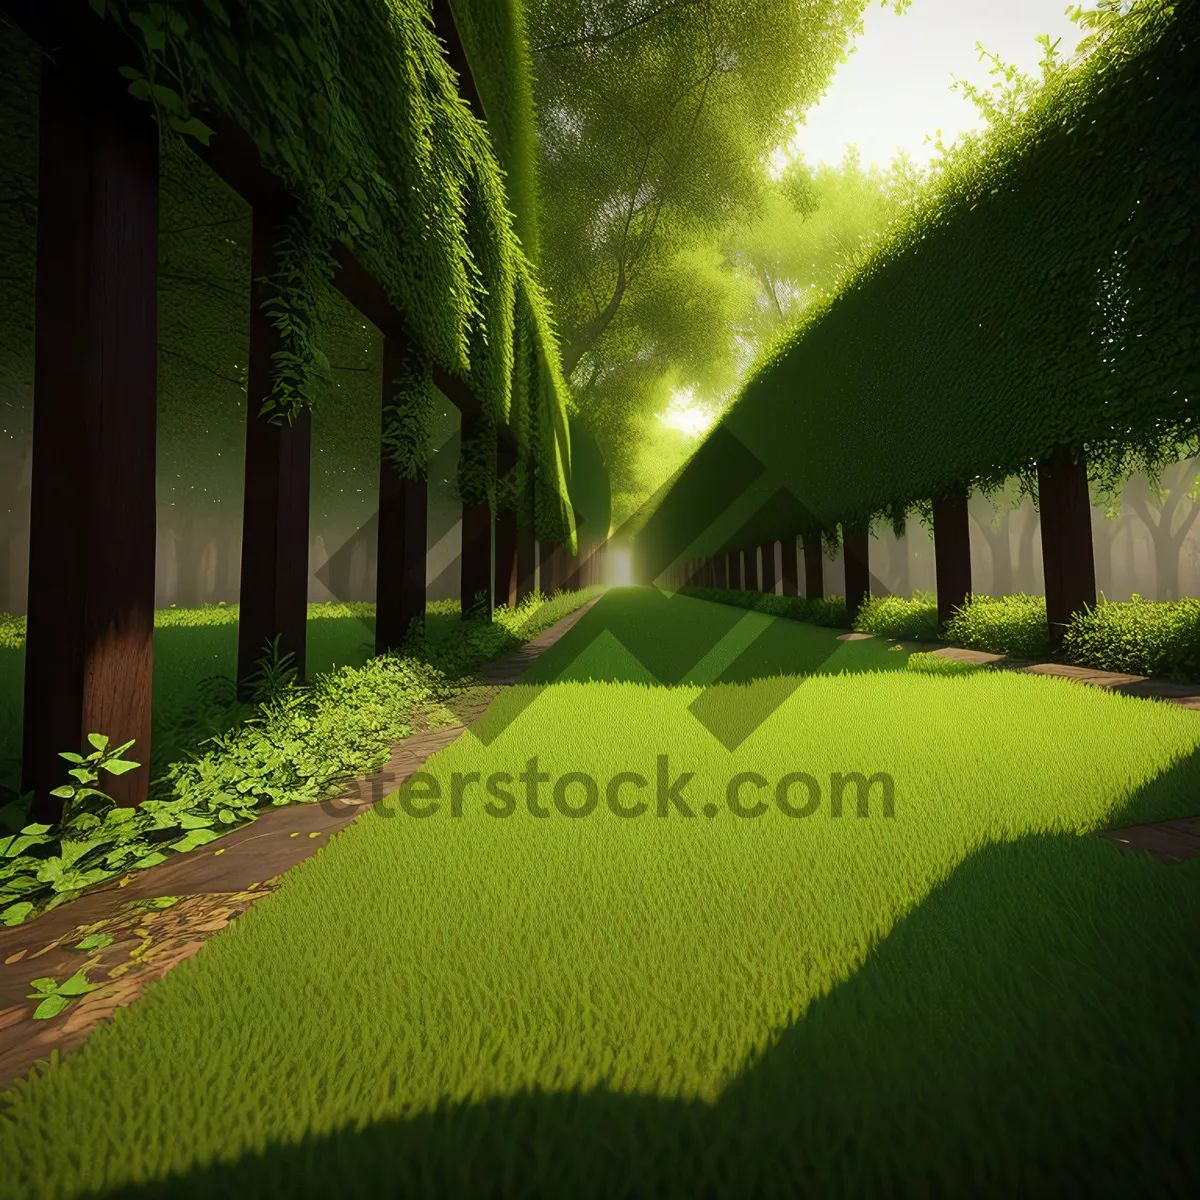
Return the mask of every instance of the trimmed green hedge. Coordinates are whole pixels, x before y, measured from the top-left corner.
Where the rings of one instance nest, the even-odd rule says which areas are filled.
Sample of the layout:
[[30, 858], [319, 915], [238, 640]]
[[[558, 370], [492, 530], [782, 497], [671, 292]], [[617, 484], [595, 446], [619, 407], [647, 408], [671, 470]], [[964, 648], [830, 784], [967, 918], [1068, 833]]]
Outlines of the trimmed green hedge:
[[678, 589], [679, 594], [744, 608], [766, 614], [828, 627], [849, 627], [843, 597], [828, 597], [818, 600], [811, 600], [805, 597], [787, 597], [750, 590], [712, 588], [690, 586]]
[[724, 455], [697, 454], [673, 487], [681, 491], [692, 472], [719, 506], [711, 527], [698, 537], [691, 511], [674, 518], [676, 543], [698, 555], [878, 519], [896, 520], [915, 505], [1023, 475], [1060, 445], [1085, 454], [1095, 477], [1110, 482], [1139, 466], [1171, 462], [1198, 437], [1191, 400], [1200, 398], [1200, 288], [1200, 114], [1193, 81], [1200, 76], [1200, 4], [1144, 0], [1112, 36], [1078, 66], [1055, 77], [1014, 123], [965, 143], [909, 213], [885, 231], [835, 294], [812, 303], [791, 331], [767, 349], [720, 425], [722, 445], [739, 446], [762, 470], [752, 488]]

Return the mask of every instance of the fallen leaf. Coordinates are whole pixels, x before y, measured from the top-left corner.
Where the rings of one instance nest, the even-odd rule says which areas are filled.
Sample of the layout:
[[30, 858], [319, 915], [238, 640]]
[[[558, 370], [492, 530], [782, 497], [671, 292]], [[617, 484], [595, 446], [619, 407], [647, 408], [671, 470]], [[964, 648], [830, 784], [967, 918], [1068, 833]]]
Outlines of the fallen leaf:
[[14, 954], [9, 956], [4, 960], [6, 965], [15, 963], [21, 960], [25, 956], [27, 948], [23, 948]]

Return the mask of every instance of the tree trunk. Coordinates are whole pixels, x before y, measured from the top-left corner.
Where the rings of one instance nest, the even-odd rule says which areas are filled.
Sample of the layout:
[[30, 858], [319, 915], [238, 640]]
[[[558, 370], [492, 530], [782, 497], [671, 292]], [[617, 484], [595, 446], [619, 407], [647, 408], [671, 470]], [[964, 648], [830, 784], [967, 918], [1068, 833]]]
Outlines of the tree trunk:
[[868, 596], [870, 587], [869, 566], [869, 534], [866, 528], [844, 529], [844, 567], [847, 611], [851, 619], [855, 618]]
[[776, 588], [776, 578], [774, 542], [768, 542], [760, 545], [759, 549], [761, 554], [761, 585], [760, 589], [763, 594], [775, 594]]
[[810, 599], [822, 599], [824, 595], [824, 577], [822, 540], [820, 534], [804, 535], [803, 548], [805, 568], [805, 596]]
[[[424, 615], [426, 604], [426, 566], [428, 503], [427, 480], [412, 480], [401, 477], [391, 462], [381, 453], [380, 463], [376, 600], [375, 646], [377, 655], [401, 646], [413, 620]], [[393, 402], [393, 382], [403, 373], [406, 348], [394, 338], [385, 336], [381, 409]]]
[[782, 558], [782, 595], [794, 597], [799, 596], [799, 585], [797, 539], [793, 537], [784, 538], [781, 542]]
[[258, 209], [253, 215], [250, 347], [247, 393], [247, 421], [238, 662], [238, 679], [243, 696], [258, 659], [277, 636], [280, 655], [291, 654], [299, 679], [305, 678], [309, 540], [311, 412], [303, 409], [292, 422], [272, 423], [259, 414], [263, 403], [270, 394], [274, 355], [279, 349], [279, 337], [262, 305], [268, 294], [261, 280], [276, 270], [274, 247], [279, 231], [271, 213]]
[[145, 799], [149, 782], [156, 524], [158, 133], [148, 111], [117, 88], [98, 87], [46, 56], [41, 69], [33, 455], [22, 777], [22, 790], [35, 792], [35, 820], [54, 821], [63, 803], [48, 794], [67, 780], [61, 751], [80, 751], [89, 732], [106, 734], [114, 746], [135, 738], [128, 756], [143, 765], [123, 775], [103, 778], [102, 786], [122, 806]]
[[937, 589], [938, 628], [944, 627], [956, 610], [964, 604], [972, 589], [970, 530], [967, 495], [959, 494], [946, 497], [933, 503], [935, 565]]
[[1058, 646], [1073, 615], [1096, 604], [1094, 560], [1092, 542], [1091, 510], [1086, 463], [1081, 457], [1077, 459], [1064, 447], [1058, 447], [1049, 458], [1038, 464], [1039, 495], [1048, 622], [1053, 643]]

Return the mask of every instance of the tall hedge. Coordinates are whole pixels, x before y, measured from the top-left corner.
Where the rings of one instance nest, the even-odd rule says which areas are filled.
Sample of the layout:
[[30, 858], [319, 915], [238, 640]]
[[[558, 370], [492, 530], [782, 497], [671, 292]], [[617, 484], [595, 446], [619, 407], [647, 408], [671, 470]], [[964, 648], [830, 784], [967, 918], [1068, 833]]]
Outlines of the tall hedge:
[[1196, 1], [1146, 0], [1132, 20], [1082, 64], [1056, 78], [1017, 122], [960, 152], [913, 213], [882, 235], [864, 265], [804, 317], [758, 364], [722, 425], [762, 465], [753, 486], [726, 479], [711, 456], [697, 455], [693, 467], [722, 492], [726, 512], [691, 548], [695, 553], [900, 514], [915, 504], [1024, 473], [1059, 444], [1086, 454], [1094, 475], [1111, 477], [1173, 459], [1196, 437], [1193, 411], [1200, 403], [1200, 91], [1200, 13]]

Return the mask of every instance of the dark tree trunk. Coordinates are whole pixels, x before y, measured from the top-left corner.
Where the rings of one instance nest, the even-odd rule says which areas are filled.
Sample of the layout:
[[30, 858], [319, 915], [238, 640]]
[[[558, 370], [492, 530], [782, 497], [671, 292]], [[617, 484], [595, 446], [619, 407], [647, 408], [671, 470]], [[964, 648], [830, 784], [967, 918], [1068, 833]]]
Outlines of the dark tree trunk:
[[[376, 653], [384, 653], [401, 645], [413, 619], [423, 616], [425, 609], [428, 490], [427, 481], [402, 478], [390, 461], [381, 454], [379, 493], [375, 643]], [[394, 338], [384, 337], [382, 405], [391, 405], [393, 381], [401, 375], [404, 367], [405, 347]]]
[[128, 774], [103, 778], [100, 785], [122, 805], [137, 804], [147, 796], [150, 756], [156, 509], [158, 134], [148, 111], [116, 90], [106, 93], [48, 57], [43, 60], [40, 105], [33, 459], [22, 787], [35, 793], [35, 818], [57, 820], [63, 803], [48, 793], [65, 782], [67, 767], [58, 752], [81, 750], [87, 733], [104, 733], [114, 745], [136, 739], [129, 756], [144, 765]]
[[521, 515], [517, 525], [517, 601], [521, 601], [535, 590], [536, 545], [533, 532], [532, 513]]
[[760, 546], [762, 558], [761, 569], [761, 591], [765, 594], [775, 594], [776, 577], [774, 549], [774, 542], [767, 542]]
[[798, 561], [796, 537], [783, 538], [781, 542], [782, 560], [782, 595], [795, 597], [799, 595]]
[[847, 612], [851, 619], [856, 616], [869, 594], [870, 583], [869, 568], [869, 533], [866, 528], [844, 529], [844, 564]]
[[518, 519], [516, 511], [511, 509], [497, 514], [495, 537], [495, 576], [494, 593], [496, 603], [513, 607], [517, 602], [519, 573], [518, 568]]
[[938, 624], [941, 628], [949, 621], [955, 610], [963, 605], [972, 589], [971, 555], [968, 506], [966, 494], [958, 494], [933, 502], [935, 566], [937, 589]]
[[820, 534], [803, 536], [803, 549], [805, 568], [805, 596], [810, 599], [822, 599], [824, 595], [824, 581], [822, 539]]
[[291, 654], [300, 679], [305, 677], [309, 534], [311, 413], [305, 409], [291, 422], [273, 423], [259, 414], [263, 403], [271, 392], [272, 358], [280, 342], [269, 315], [261, 307], [266, 295], [261, 279], [274, 273], [277, 225], [270, 213], [258, 209], [253, 216], [250, 345], [247, 397], [248, 408], [241, 572], [238, 677], [243, 694], [258, 659], [277, 636], [280, 655]]
[[739, 580], [739, 557], [737, 552], [730, 552], [725, 555], [725, 561], [726, 585], [727, 589], [734, 590], [738, 588]]
[[[468, 620], [482, 603], [482, 613], [490, 620], [492, 609], [492, 512], [486, 498], [482, 503], [463, 506], [461, 527], [460, 584], [461, 618]], [[481, 415], [463, 416], [462, 425], [462, 443], [464, 447], [480, 433], [483, 421]]]
[[1058, 447], [1048, 459], [1038, 464], [1038, 475], [1047, 612], [1052, 642], [1058, 646], [1073, 615], [1096, 604], [1094, 559], [1092, 541], [1091, 512], [1086, 463], [1082, 458], [1076, 459], [1063, 447]]

